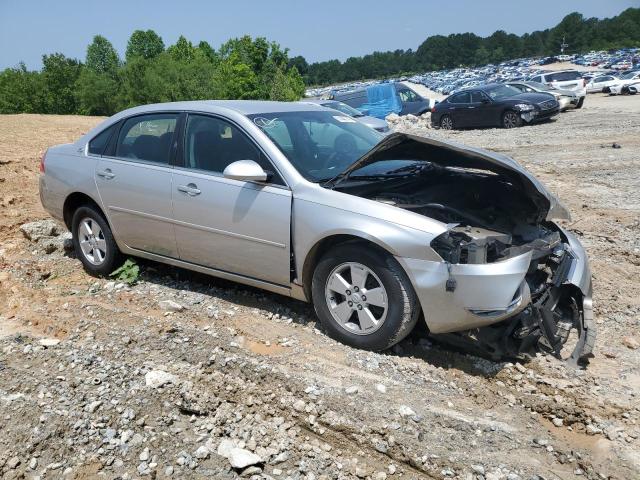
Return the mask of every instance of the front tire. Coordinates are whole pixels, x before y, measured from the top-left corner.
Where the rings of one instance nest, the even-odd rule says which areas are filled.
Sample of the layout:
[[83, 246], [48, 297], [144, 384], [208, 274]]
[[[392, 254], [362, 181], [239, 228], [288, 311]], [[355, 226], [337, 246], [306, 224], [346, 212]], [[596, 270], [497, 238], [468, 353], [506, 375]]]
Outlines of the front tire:
[[522, 119], [518, 113], [512, 110], [508, 110], [503, 114], [502, 121], [502, 126], [507, 129], [520, 127], [522, 124]]
[[122, 255], [118, 248], [109, 226], [101, 212], [89, 205], [78, 208], [74, 213], [72, 220], [72, 238], [76, 254], [81, 261], [85, 270], [93, 276], [107, 276], [122, 264]]
[[582, 108], [583, 105], [585, 100], [585, 97], [581, 97], [576, 105], [576, 107], [574, 108], [578, 109]]
[[331, 337], [353, 347], [377, 351], [387, 349], [405, 338], [411, 331], [417, 322], [420, 311], [418, 299], [406, 274], [396, 260], [388, 253], [360, 245], [352, 244], [337, 247], [321, 259], [315, 269], [312, 282], [312, 297], [314, 308], [321, 322]]

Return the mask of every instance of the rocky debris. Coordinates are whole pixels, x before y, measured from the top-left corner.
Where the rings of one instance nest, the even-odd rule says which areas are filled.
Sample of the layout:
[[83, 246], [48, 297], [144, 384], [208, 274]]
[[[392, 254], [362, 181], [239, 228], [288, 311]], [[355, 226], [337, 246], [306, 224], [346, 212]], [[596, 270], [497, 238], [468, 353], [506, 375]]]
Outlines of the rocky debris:
[[43, 220], [23, 224], [20, 228], [21, 231], [26, 238], [34, 242], [37, 242], [44, 237], [54, 237], [60, 235], [64, 231], [56, 221], [52, 219], [47, 219]]
[[147, 387], [154, 388], [159, 388], [165, 385], [170, 384], [178, 384], [178, 378], [177, 376], [162, 370], [151, 370], [145, 374], [145, 383]]
[[60, 339], [52, 338], [43, 338], [38, 341], [39, 344], [44, 347], [53, 347], [58, 345], [61, 341]]
[[232, 467], [238, 469], [243, 469], [249, 466], [258, 464], [262, 462], [261, 457], [247, 450], [242, 448], [234, 447], [228, 453], [227, 457]]
[[632, 350], [636, 350], [636, 349], [640, 348], [640, 342], [633, 337], [629, 336], [625, 336], [627, 337], [623, 337], [622, 342], [623, 345]]
[[411, 114], [400, 116], [394, 113], [387, 116], [386, 120], [392, 131], [397, 132], [416, 134], [421, 134], [422, 130], [431, 129], [431, 112], [427, 112], [419, 116]]
[[44, 250], [45, 254], [51, 254], [55, 252], [63, 252], [73, 250], [72, 234], [57, 222], [51, 219], [46, 219], [21, 225], [20, 230], [26, 238], [35, 243]]
[[184, 310], [185, 308], [184, 306], [172, 300], [168, 299], [159, 302], [159, 305], [160, 309], [165, 311], [172, 312], [180, 312]]

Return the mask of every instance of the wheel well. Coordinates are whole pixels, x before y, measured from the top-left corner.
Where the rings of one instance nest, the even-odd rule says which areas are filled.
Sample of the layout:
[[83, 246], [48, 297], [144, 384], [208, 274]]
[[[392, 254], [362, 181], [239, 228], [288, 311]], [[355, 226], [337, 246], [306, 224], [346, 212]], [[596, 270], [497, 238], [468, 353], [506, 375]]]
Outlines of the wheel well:
[[83, 193], [76, 192], [69, 195], [64, 202], [63, 211], [63, 216], [65, 224], [70, 232], [72, 228], [71, 224], [74, 212], [80, 207], [85, 205], [89, 205], [97, 209], [103, 216], [107, 220], [99, 205], [89, 196]]
[[327, 251], [339, 245], [359, 243], [366, 247], [373, 248], [382, 252], [389, 253], [377, 244], [364, 238], [346, 234], [328, 236], [321, 240], [313, 246], [307, 255], [303, 266], [302, 277], [302, 283], [307, 299], [311, 299], [311, 286], [313, 273], [318, 262]]

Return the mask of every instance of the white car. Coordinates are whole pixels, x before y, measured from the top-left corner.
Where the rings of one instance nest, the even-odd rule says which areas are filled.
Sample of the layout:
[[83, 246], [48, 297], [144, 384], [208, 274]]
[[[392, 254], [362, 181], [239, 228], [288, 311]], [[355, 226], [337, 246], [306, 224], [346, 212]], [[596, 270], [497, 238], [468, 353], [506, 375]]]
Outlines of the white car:
[[626, 94], [630, 92], [629, 87], [632, 85], [640, 83], [640, 71], [635, 71], [627, 72], [620, 76], [617, 82], [609, 87], [611, 95], [615, 95]]
[[577, 108], [582, 108], [587, 92], [586, 87], [587, 83], [580, 73], [574, 70], [564, 70], [561, 71], [542, 73], [536, 75], [528, 79], [530, 81], [542, 83], [556, 89], [560, 89], [573, 91], [577, 95], [578, 99], [574, 106]]
[[613, 75], [601, 75], [595, 77], [586, 85], [587, 93], [608, 93], [611, 86], [617, 84], [620, 79]]

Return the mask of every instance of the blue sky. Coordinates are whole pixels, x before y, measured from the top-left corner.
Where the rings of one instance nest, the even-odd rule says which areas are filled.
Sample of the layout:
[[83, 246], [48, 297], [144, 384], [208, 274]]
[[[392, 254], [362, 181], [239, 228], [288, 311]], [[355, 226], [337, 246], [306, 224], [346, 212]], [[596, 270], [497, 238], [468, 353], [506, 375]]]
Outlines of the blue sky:
[[588, 17], [611, 17], [631, 6], [640, 6], [640, 0], [468, 0], [413, 0], [391, 1], [365, 0], [237, 0], [233, 1], [199, 0], [108, 0], [0, 0], [0, 70], [24, 61], [29, 68], [40, 68], [42, 54], [58, 52], [84, 60], [86, 47], [95, 34], [107, 36], [122, 56], [130, 34], [136, 29], [153, 29], [161, 35], [166, 45], [173, 44], [181, 33], [195, 43], [205, 39], [215, 48], [229, 38], [243, 35], [264, 36], [290, 49], [292, 55], [304, 55], [310, 62], [365, 54], [377, 50], [416, 48], [428, 35], [470, 32], [485, 36], [499, 29], [518, 34], [553, 26], [567, 13], [578, 11]]

